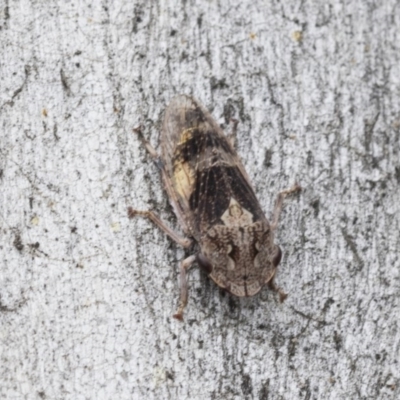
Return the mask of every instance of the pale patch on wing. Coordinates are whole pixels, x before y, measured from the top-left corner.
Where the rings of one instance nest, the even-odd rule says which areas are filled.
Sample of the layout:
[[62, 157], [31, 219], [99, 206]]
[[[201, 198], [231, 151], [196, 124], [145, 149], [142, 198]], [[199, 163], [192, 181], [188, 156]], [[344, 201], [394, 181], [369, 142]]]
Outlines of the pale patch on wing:
[[181, 133], [180, 139], [178, 143], [178, 145], [181, 145], [185, 143], [191, 139], [192, 139], [193, 135], [193, 132], [195, 128], [189, 128], [185, 130]]
[[253, 215], [249, 211], [245, 209], [232, 197], [231, 197], [229, 206], [221, 217], [221, 219], [227, 227], [240, 226], [245, 226], [253, 223]]
[[193, 170], [188, 163], [177, 163], [174, 168], [174, 174], [175, 188], [178, 193], [182, 198], [189, 199], [192, 193], [195, 180], [195, 175]]
[[[189, 163], [180, 161], [174, 162], [173, 172], [173, 176], [176, 190], [182, 198], [189, 199], [193, 191], [193, 189], [195, 178], [194, 170], [191, 167]], [[193, 133], [193, 128], [188, 128], [181, 133], [180, 140], [178, 145], [181, 145], [192, 139]]]

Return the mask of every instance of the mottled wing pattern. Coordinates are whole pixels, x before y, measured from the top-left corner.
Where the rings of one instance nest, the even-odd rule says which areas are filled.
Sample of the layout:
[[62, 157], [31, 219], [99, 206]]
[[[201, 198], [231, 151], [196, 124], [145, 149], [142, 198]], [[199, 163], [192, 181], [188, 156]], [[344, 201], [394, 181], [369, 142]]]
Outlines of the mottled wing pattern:
[[211, 227], [218, 223], [222, 224], [221, 218], [229, 206], [232, 197], [242, 206], [252, 214], [254, 223], [265, 218], [240, 159], [226, 138], [222, 130], [210, 114], [202, 105], [192, 98], [181, 94], [173, 99], [167, 109], [165, 114], [162, 133], [162, 154], [171, 187], [167, 188], [178, 218], [188, 233], [198, 239]]

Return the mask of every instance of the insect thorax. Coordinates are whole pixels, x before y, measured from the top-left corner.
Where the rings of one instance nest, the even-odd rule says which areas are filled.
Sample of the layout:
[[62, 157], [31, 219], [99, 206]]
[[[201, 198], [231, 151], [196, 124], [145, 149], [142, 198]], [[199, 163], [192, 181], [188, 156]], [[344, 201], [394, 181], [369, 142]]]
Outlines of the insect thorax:
[[200, 245], [202, 258], [209, 263], [211, 278], [220, 286], [237, 296], [251, 296], [255, 294], [273, 277], [276, 267], [273, 262], [278, 248], [273, 243], [273, 237], [268, 222], [260, 220], [252, 223], [252, 214], [243, 208], [233, 199], [225, 213], [221, 217], [222, 223], [212, 226], [202, 238]]

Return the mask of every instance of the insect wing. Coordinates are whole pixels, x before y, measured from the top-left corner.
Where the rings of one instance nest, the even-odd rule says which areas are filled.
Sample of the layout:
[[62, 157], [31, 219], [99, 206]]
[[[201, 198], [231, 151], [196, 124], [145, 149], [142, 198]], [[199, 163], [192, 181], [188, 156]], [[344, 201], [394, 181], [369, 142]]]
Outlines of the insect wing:
[[223, 224], [222, 218], [234, 200], [241, 208], [247, 210], [253, 222], [260, 220], [265, 221], [265, 217], [252, 188], [247, 175], [239, 158], [217, 123], [203, 106], [191, 97], [180, 95], [172, 100], [165, 113], [161, 140], [166, 179], [167, 190], [178, 218], [186, 231], [198, 240], [211, 227], [216, 224]]

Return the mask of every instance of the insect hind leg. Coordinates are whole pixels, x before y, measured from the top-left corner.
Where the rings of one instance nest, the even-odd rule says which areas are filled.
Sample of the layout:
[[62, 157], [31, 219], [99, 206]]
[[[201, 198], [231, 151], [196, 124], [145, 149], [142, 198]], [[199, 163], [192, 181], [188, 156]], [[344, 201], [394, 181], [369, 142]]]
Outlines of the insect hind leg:
[[177, 312], [173, 316], [174, 318], [183, 321], [183, 312], [186, 307], [188, 300], [188, 283], [187, 272], [188, 270], [196, 260], [196, 256], [192, 255], [187, 258], [181, 262], [180, 267], [180, 299], [179, 306]]
[[128, 207], [128, 217], [132, 219], [137, 216], [141, 216], [149, 219], [163, 231], [173, 240], [180, 245], [185, 248], [191, 247], [192, 241], [188, 238], [182, 237], [174, 231], [163, 221], [154, 213], [151, 211], [144, 211], [133, 209], [132, 207]]

